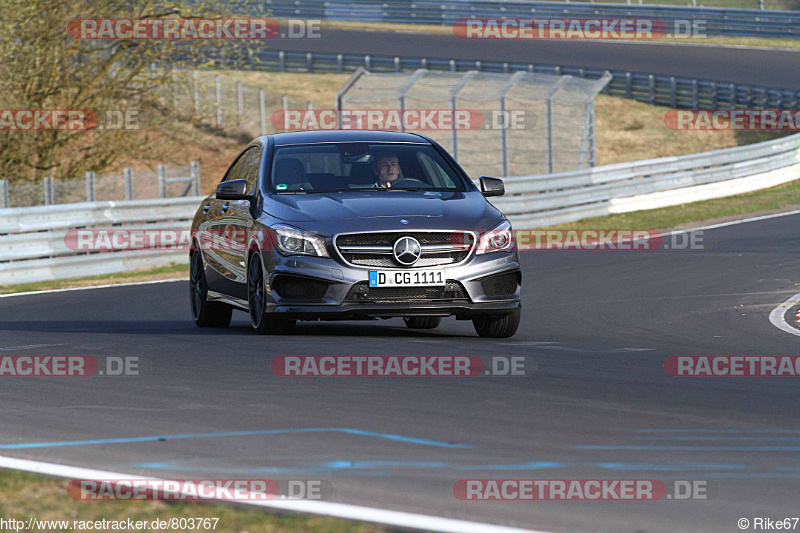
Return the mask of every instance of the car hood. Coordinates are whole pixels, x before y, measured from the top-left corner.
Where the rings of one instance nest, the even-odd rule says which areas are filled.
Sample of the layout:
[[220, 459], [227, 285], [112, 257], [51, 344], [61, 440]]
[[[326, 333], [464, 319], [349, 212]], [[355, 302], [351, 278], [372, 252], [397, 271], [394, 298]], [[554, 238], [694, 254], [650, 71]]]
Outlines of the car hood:
[[362, 227], [367, 230], [397, 229], [401, 219], [407, 220], [408, 229], [416, 227], [474, 229], [489, 229], [498, 223], [502, 215], [478, 192], [446, 192], [398, 191], [384, 192], [366, 191], [361, 192], [297, 194], [273, 195], [264, 203], [264, 209], [270, 216], [318, 233], [331, 234], [344, 228], [352, 232]]

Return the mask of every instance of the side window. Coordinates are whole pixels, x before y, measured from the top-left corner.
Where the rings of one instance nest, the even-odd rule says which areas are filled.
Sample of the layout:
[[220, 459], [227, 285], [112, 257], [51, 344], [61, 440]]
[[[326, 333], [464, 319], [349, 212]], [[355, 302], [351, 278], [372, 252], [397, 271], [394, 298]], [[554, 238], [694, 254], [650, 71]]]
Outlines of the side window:
[[224, 181], [229, 181], [239, 179], [245, 179], [248, 183], [248, 193], [252, 193], [255, 189], [258, 178], [259, 171], [262, 152], [261, 146], [254, 146], [242, 153], [230, 169]]

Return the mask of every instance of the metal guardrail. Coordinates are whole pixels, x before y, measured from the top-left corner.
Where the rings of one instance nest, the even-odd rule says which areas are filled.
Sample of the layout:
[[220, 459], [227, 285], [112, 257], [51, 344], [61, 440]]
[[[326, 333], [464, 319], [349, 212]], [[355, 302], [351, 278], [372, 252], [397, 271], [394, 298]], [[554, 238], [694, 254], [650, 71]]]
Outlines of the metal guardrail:
[[165, 265], [171, 263], [188, 263], [188, 253], [184, 250], [173, 249], [149, 250], [145, 244], [127, 250], [86, 253], [77, 251], [68, 245], [67, 233], [72, 229], [98, 227], [120, 229], [133, 228], [154, 230], [165, 229], [176, 230], [189, 229], [195, 212], [203, 197], [196, 197], [110, 202], [96, 202], [4, 209], [0, 209], [0, 285], [114, 273]]
[[[585, 170], [555, 174], [505, 178], [506, 195], [492, 200], [493, 205], [505, 213], [515, 225], [523, 228], [538, 227], [609, 214], [638, 210], [731, 195], [776, 185], [800, 178], [800, 134], [753, 145], [677, 157], [670, 157], [604, 166]], [[656, 207], [652, 202], [654, 198], [662, 198], [665, 191], [671, 191], [672, 204], [662, 202]], [[728, 188], [714, 188], [715, 193], [709, 196], [707, 184], [726, 184]]]
[[[800, 101], [800, 91], [737, 84], [708, 80], [675, 76], [667, 76], [616, 70], [610, 72], [613, 77], [602, 93], [657, 105], [690, 109], [742, 108], [755, 109], [795, 109]], [[525, 71], [555, 75], [567, 75], [589, 79], [601, 79], [607, 70], [554, 65], [491, 61], [404, 57], [396, 56], [298, 52], [262, 49], [255, 53], [259, 61], [253, 63], [254, 68], [284, 72], [353, 72], [361, 67], [374, 72], [397, 72], [422, 68], [458, 72], [473, 70], [481, 72], [509, 72]], [[218, 65], [223, 67], [224, 61], [217, 56]], [[210, 49], [210, 57], [214, 57]]]
[[268, 8], [274, 17], [395, 23], [416, 23], [450, 25], [463, 18], [484, 19], [511, 18], [647, 18], [660, 19], [670, 28], [683, 21], [701, 21], [705, 34], [714, 35], [775, 38], [800, 38], [800, 11], [768, 11], [748, 9], [711, 8], [653, 5], [622, 5], [618, 4], [546, 2], [533, 1], [517, 2], [494, 0], [473, 1], [397, 0], [382, 2], [355, 2], [320, 0], [266, 0], [258, 6]]
[[[548, 175], [505, 178], [507, 196], [492, 198], [492, 203], [507, 215], [517, 229], [534, 228], [612, 213], [626, 212], [727, 196], [774, 186], [800, 178], [800, 134], [759, 144], [697, 154], [612, 165], [585, 170]], [[132, 269], [188, 261], [188, 253], [184, 250], [151, 251], [142, 249], [89, 253], [76, 251], [66, 244], [66, 233], [73, 228], [109, 227], [187, 230], [202, 197], [109, 202], [97, 202], [0, 210], [0, 284], [8, 284], [119, 272]]]

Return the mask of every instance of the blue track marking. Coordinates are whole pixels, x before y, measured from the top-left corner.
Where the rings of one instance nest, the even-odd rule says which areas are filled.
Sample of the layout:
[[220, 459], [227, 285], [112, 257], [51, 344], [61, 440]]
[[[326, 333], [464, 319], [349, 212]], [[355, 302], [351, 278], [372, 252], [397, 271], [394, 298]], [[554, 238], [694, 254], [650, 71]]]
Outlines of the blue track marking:
[[159, 435], [121, 438], [29, 443], [7, 444], [0, 444], [0, 449], [26, 449], [89, 445], [106, 444], [116, 444], [150, 442], [169, 440], [203, 438], [253, 436], [292, 434], [301, 433], [340, 433], [380, 439], [411, 444], [444, 448], [471, 449], [477, 447], [472, 445], [424, 439], [401, 435], [375, 432], [351, 428], [298, 428], [294, 429], [263, 430], [188, 434]]
[[291, 473], [312, 473], [344, 471], [373, 470], [436, 469], [450, 469], [462, 471], [501, 470], [532, 470], [560, 468], [568, 465], [555, 462], [532, 462], [516, 464], [460, 465], [443, 462], [395, 461], [357, 461], [339, 460], [305, 466], [287, 467], [221, 468], [196, 467], [166, 462], [152, 462], [133, 464], [134, 467], [159, 470], [190, 472], [201, 471], [219, 473], [260, 474]]
[[800, 451], [800, 446], [659, 446], [637, 445], [580, 445], [575, 448], [586, 450], [649, 451], [718, 451], [722, 452], [729, 451], [775, 452], [796, 452]]

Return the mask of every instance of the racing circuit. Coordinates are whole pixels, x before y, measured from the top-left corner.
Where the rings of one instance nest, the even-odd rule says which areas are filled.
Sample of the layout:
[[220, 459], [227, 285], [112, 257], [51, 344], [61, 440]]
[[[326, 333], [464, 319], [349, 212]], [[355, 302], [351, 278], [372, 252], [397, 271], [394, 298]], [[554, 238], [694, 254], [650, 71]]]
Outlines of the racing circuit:
[[[301, 323], [293, 337], [253, 336], [246, 315], [238, 312], [228, 330], [200, 330], [191, 323], [186, 281], [0, 297], [0, 353], [10, 355], [140, 356], [140, 376], [121, 377], [4, 379], [2, 391], [0, 466], [8, 466], [14, 458], [144, 476], [324, 479], [333, 483], [333, 502], [473, 522], [474, 531], [492, 531], [488, 523], [541, 531], [735, 531], [738, 518], [796, 516], [800, 454], [796, 381], [789, 378], [676, 378], [664, 372], [664, 360], [673, 355], [796, 355], [800, 331], [793, 327], [797, 303], [773, 311], [798, 292], [800, 212], [702, 229], [702, 249], [643, 251], [523, 251], [523, 322], [516, 337], [498, 342], [476, 338], [469, 323], [447, 319], [434, 332], [409, 331], [400, 319], [351, 323]], [[447, 41], [447, 56], [533, 61], [655, 71], [796, 89], [800, 84], [796, 52], [691, 46], [585, 43], [472, 43]], [[707, 480], [707, 500], [639, 502], [481, 502], [457, 500], [452, 491], [455, 481], [471, 478]], [[526, 376], [457, 378], [292, 378], [273, 375], [269, 362], [281, 355], [421, 355], [524, 356]], [[298, 48], [361, 53], [401, 46], [411, 55], [432, 55], [445, 37], [336, 30], [315, 41], [290, 43]], [[436, 529], [423, 519], [418, 529]]]

